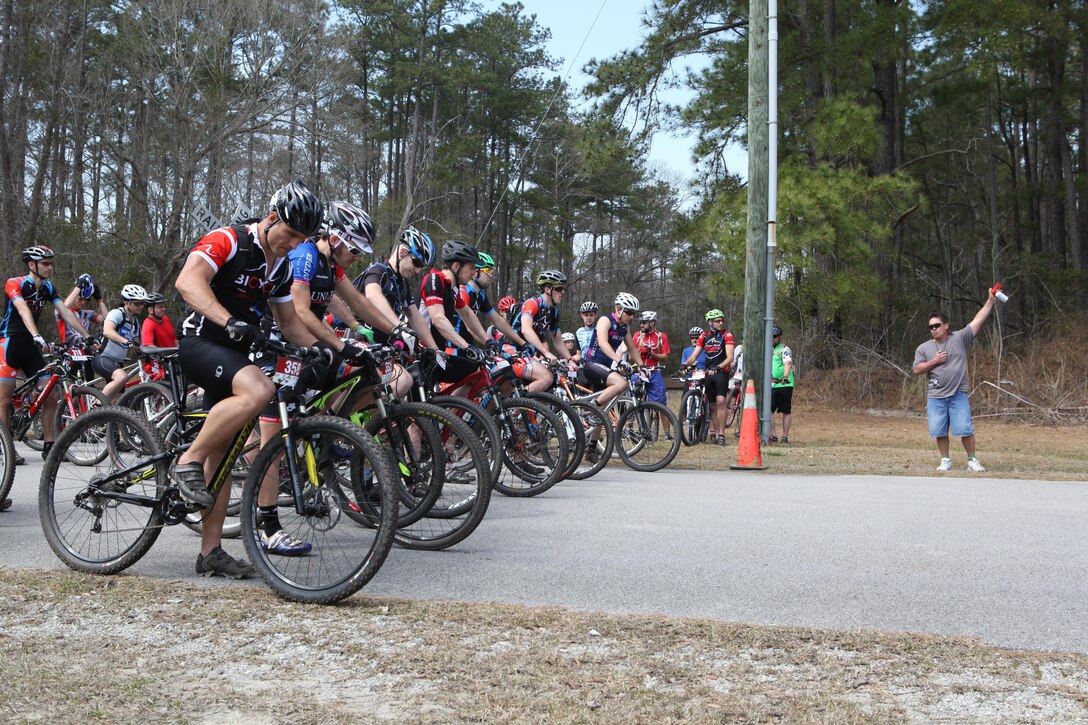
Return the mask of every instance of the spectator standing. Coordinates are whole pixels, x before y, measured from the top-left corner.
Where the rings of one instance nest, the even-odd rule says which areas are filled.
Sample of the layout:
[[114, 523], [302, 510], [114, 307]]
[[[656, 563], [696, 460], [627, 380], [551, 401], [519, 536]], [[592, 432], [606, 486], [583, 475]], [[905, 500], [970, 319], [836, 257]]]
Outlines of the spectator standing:
[[782, 444], [789, 444], [788, 436], [792, 420], [792, 398], [795, 382], [795, 372], [791, 348], [781, 343], [782, 328], [776, 324], [772, 330], [773, 347], [772, 356], [772, 370], [771, 413], [769, 442], [780, 442], [775, 433], [775, 413], [782, 413]]
[[[700, 327], [692, 327], [689, 331], [689, 337], [691, 344], [687, 347], [683, 348], [681, 355], [681, 362], [689, 359], [698, 341], [705, 331]], [[700, 352], [699, 356], [695, 359], [694, 367], [699, 370], [706, 370], [706, 357], [705, 352]]]
[[949, 332], [948, 318], [944, 313], [936, 312], [928, 316], [928, 328], [932, 339], [917, 346], [912, 373], [927, 376], [927, 417], [930, 437], [936, 439], [941, 460], [936, 470], [947, 471], [953, 469], [949, 451], [949, 431], [960, 438], [968, 457], [967, 468], [974, 473], [986, 471], [975, 455], [976, 445], [968, 395], [967, 350], [992, 311], [995, 297], [992, 289], [987, 300], [969, 324], [960, 330]]
[[[147, 310], [148, 314], [141, 326], [141, 346], [159, 347], [168, 348], [177, 346], [177, 339], [174, 324], [167, 315], [166, 299], [163, 294], [157, 292], [147, 294]], [[144, 361], [143, 366], [150, 379], [155, 381], [162, 380], [165, 376], [165, 371], [159, 361]]]

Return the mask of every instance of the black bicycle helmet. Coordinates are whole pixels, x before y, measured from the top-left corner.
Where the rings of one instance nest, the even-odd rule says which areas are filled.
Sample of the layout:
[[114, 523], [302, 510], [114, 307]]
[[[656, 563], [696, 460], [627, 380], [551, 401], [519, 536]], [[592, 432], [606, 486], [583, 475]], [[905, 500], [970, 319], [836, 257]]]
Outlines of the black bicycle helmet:
[[157, 292], [153, 292], [146, 295], [146, 301], [148, 305], [166, 304], [166, 297], [161, 293]]
[[41, 261], [47, 259], [51, 259], [56, 256], [55, 252], [50, 248], [45, 246], [34, 246], [22, 250], [22, 258], [24, 263], [32, 261]]
[[474, 246], [465, 242], [456, 240], [449, 240], [443, 245], [442, 252], [442, 261], [445, 263], [457, 262], [468, 263], [475, 265], [480, 256]]
[[325, 228], [356, 248], [368, 253], [372, 252], [372, 244], [376, 237], [375, 227], [369, 215], [360, 208], [348, 202], [340, 201], [332, 201], [325, 213]]
[[300, 233], [310, 237], [316, 234], [324, 220], [324, 208], [322, 203], [301, 179], [296, 179], [275, 193], [270, 202], [270, 207], [287, 226]]
[[772, 329], [772, 337], [778, 337], [782, 336], [783, 331], [779, 325], [775, 324]]

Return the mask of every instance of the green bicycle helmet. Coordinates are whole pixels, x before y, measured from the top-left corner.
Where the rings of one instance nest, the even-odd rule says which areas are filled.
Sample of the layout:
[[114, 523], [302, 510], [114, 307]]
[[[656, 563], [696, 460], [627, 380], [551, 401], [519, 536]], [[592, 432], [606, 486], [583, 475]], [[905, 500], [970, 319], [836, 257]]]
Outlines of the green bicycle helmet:
[[489, 254], [482, 252], [478, 252], [478, 260], [475, 265], [477, 269], [491, 268], [492, 270], [496, 265], [494, 259]]
[[725, 315], [720, 309], [715, 308], [708, 311], [705, 316], [706, 321], [710, 322], [709, 321], [720, 318], [724, 319]]

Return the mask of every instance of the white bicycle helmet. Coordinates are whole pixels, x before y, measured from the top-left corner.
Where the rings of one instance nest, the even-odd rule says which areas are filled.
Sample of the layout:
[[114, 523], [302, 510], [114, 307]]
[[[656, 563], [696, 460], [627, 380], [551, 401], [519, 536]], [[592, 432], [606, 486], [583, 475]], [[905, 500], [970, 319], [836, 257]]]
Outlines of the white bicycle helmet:
[[640, 322], [653, 321], [657, 321], [657, 315], [656, 311], [650, 311], [648, 310], [641, 313], [640, 318]]
[[598, 304], [593, 301], [587, 301], [582, 303], [580, 307], [580, 313], [594, 313], [598, 312], [599, 308]]
[[631, 312], [638, 312], [640, 309], [640, 304], [638, 299], [629, 293], [621, 292], [616, 296], [614, 304], [620, 306], [623, 310]]
[[146, 302], [148, 298], [148, 295], [146, 291], [142, 286], [134, 284], [128, 284], [123, 287], [121, 291], [121, 298], [125, 301], [135, 301]]
[[565, 343], [574, 342], [576, 341], [576, 336], [572, 333], [566, 332], [561, 334], [562, 339]]

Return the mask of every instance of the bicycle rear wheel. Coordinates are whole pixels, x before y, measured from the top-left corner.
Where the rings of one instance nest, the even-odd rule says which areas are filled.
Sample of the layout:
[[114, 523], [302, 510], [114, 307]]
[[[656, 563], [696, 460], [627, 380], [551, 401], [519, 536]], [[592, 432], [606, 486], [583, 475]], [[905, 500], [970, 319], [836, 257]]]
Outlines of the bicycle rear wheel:
[[735, 386], [730, 392], [726, 399], [726, 419], [723, 430], [731, 427], [737, 418], [740, 407], [741, 392], [739, 386]]
[[503, 438], [504, 454], [504, 470], [494, 488], [505, 495], [517, 497], [531, 497], [546, 492], [562, 478], [568, 458], [569, 445], [565, 425], [557, 414], [538, 401], [517, 397], [502, 401], [499, 423]]
[[564, 424], [568, 439], [568, 459], [560, 480], [570, 478], [579, 467], [586, 452], [586, 438], [585, 431], [578, 413], [571, 407], [570, 403], [550, 393], [544, 392], [525, 392], [521, 396], [544, 403], [560, 417], [560, 421]]
[[586, 438], [585, 453], [578, 467], [570, 477], [575, 480], [585, 480], [600, 472], [607, 464], [613, 452], [615, 437], [611, 423], [606, 415], [596, 405], [584, 402], [576, 402], [571, 405], [578, 415]]
[[[54, 553], [70, 568], [89, 573], [112, 574], [131, 566], [147, 552], [156, 540], [163, 524], [160, 501], [167, 486], [166, 464], [158, 437], [143, 419], [131, 411], [115, 407], [104, 407], [89, 412], [73, 421], [57, 439], [45, 461], [39, 489], [39, 514], [45, 536]], [[105, 448], [110, 453], [90, 466], [75, 465], [70, 460], [98, 458], [97, 452]], [[143, 503], [117, 499], [118, 494], [145, 497]]]
[[679, 436], [670, 441], [665, 439], [662, 430], [664, 420], [668, 420], [673, 430], [677, 429], [678, 423], [674, 413], [664, 405], [655, 402], [639, 401], [636, 405], [625, 410], [617, 423], [617, 452], [626, 465], [636, 471], [650, 472], [658, 470], [668, 465], [677, 455], [680, 445]]
[[466, 423], [480, 440], [488, 457], [492, 478], [492, 485], [498, 480], [502, 467], [502, 451], [501, 434], [494, 416], [472, 400], [455, 396], [436, 396], [427, 401], [431, 404], [447, 409]]
[[[396, 520], [394, 481], [387, 456], [363, 430], [343, 418], [320, 415], [295, 422], [293, 451], [285, 451], [285, 438], [280, 435], [265, 443], [251, 466], [242, 496], [242, 532], [247, 553], [260, 575], [275, 592], [287, 600], [310, 603], [330, 603], [341, 600], [362, 588], [382, 566], [391, 548]], [[262, 543], [258, 498], [267, 473], [271, 475], [278, 503], [278, 517], [282, 528], [295, 539], [312, 544], [312, 550], [305, 556], [285, 556], [269, 552]], [[337, 480], [344, 460], [357, 460], [374, 472], [378, 514], [361, 527], [344, 515], [349, 510], [358, 513], [363, 509]], [[301, 484], [303, 514], [297, 511], [286, 455], [294, 456]], [[281, 496], [285, 481], [291, 496]]]

